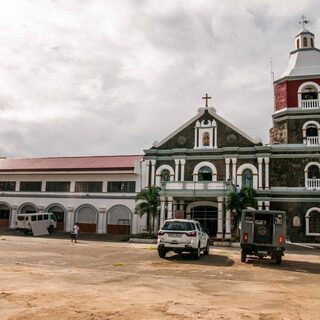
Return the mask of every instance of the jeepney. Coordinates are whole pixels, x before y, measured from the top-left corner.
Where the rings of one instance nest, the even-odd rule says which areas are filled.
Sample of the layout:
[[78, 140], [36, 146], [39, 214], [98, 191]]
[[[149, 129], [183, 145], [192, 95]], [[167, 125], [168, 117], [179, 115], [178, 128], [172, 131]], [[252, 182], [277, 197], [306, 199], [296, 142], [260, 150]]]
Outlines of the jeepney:
[[252, 255], [262, 258], [268, 256], [270, 256], [273, 261], [274, 259], [276, 264], [281, 264], [285, 249], [286, 229], [286, 214], [284, 211], [262, 210], [253, 210], [243, 210], [242, 214], [240, 227], [241, 229], [240, 235], [241, 257], [241, 262], [246, 262], [247, 256]]

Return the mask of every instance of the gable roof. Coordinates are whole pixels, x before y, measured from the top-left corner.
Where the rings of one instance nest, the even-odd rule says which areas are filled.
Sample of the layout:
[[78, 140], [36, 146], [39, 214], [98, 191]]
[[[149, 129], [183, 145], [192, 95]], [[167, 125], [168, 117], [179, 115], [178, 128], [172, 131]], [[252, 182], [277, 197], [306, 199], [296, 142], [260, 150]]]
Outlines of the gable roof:
[[253, 138], [248, 135], [241, 130], [236, 127], [220, 116], [217, 115], [215, 108], [211, 107], [207, 108], [199, 108], [198, 110], [198, 114], [196, 115], [187, 122], [181, 126], [164, 139], [160, 141], [161, 142], [155, 141], [152, 146], [158, 148], [172, 138], [178, 133], [187, 127], [203, 115], [205, 113], [206, 109], [212, 117], [229, 127], [239, 134], [241, 135], [254, 144], [258, 144], [262, 140]]
[[135, 162], [141, 160], [143, 156], [141, 155], [124, 155], [122, 156], [99, 156], [77, 157], [60, 157], [38, 158], [8, 158], [0, 159], [0, 172], [13, 171], [66, 171], [73, 170], [71, 171], [88, 170], [90, 171], [95, 170], [132, 170], [135, 166]]

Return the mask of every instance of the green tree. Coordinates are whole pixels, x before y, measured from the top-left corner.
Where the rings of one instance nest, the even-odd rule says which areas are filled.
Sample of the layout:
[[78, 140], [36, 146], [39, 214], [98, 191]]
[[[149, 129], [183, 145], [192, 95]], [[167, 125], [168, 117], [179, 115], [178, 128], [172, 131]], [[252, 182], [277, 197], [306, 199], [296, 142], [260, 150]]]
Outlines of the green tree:
[[158, 194], [159, 189], [157, 187], [151, 186], [147, 188], [149, 189], [143, 190], [137, 194], [135, 199], [136, 203], [135, 212], [137, 214], [141, 217], [146, 214], [147, 216], [147, 231], [151, 234], [154, 228], [154, 224], [158, 211], [158, 207], [159, 203]]
[[241, 192], [236, 192], [234, 191], [229, 193], [227, 197], [226, 206], [227, 210], [229, 210], [235, 212], [236, 217], [235, 221], [236, 225], [235, 228], [238, 224], [238, 220], [239, 222], [241, 218], [242, 210], [243, 210], [249, 207], [257, 208], [257, 202], [256, 198], [257, 194], [256, 190], [251, 187], [244, 187], [239, 191]]

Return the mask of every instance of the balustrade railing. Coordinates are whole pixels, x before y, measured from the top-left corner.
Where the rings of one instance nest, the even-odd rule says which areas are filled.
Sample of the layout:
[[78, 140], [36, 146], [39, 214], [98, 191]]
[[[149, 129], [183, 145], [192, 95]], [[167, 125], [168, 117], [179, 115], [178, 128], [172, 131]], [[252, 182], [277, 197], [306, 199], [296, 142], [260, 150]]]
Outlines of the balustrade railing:
[[320, 140], [318, 136], [315, 136], [311, 137], [306, 137], [306, 145], [309, 146], [315, 146], [320, 145]]
[[199, 190], [197, 191], [206, 190], [232, 190], [232, 186], [233, 185], [228, 182], [222, 181], [195, 181], [197, 182], [189, 181], [184, 181], [180, 182], [165, 182], [162, 187], [167, 190]]
[[320, 100], [318, 99], [313, 99], [311, 100], [301, 100], [301, 108], [308, 109], [312, 109], [319, 108], [320, 106]]
[[307, 189], [320, 189], [320, 179], [307, 179]]

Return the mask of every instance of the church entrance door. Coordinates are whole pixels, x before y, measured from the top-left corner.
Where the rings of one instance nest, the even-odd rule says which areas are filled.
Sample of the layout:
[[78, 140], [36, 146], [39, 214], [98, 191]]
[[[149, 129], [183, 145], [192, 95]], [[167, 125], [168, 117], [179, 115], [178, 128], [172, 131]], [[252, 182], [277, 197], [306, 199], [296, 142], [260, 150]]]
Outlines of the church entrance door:
[[206, 231], [208, 231], [210, 237], [216, 237], [217, 233], [218, 215], [218, 211], [216, 207], [206, 206], [200, 206], [191, 209], [191, 218], [200, 222], [203, 227]]

